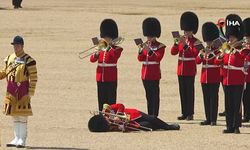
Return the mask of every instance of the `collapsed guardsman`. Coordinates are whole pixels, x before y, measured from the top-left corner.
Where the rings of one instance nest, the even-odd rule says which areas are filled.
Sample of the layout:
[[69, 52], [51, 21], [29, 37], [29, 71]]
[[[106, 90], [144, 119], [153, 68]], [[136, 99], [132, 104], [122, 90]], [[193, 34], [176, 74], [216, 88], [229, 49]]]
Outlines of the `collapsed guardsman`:
[[127, 108], [122, 104], [115, 104], [111, 105], [105, 104], [103, 106], [103, 110], [99, 114], [94, 116], [90, 119], [88, 123], [88, 127], [91, 132], [98, 132], [119, 131], [145, 131], [160, 130], [158, 129], [165, 130], [179, 130], [180, 126], [177, 124], [169, 124], [154, 116], [150, 115], [148, 115], [136, 109], [132, 108]]

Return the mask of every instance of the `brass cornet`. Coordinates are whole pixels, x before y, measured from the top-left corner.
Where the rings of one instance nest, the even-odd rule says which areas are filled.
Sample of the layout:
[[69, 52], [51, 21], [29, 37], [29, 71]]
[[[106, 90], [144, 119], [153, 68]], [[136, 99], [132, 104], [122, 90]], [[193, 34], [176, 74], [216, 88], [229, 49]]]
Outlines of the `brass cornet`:
[[225, 42], [226, 43], [223, 43], [219, 51], [224, 54], [230, 54], [232, 52], [232, 48], [229, 43]]
[[238, 45], [242, 45], [243, 40], [241, 40], [234, 43], [231, 43], [227, 42], [223, 43], [220, 50], [218, 50], [222, 53], [227, 54], [234, 53], [238, 50], [234, 47], [240, 46]]
[[[99, 41], [98, 39], [98, 43], [93, 46], [92, 47], [88, 49], [78, 53], [80, 59], [83, 59], [97, 52], [98, 51], [105, 51], [109, 49], [111, 45], [112, 46], [115, 46], [121, 44], [124, 40], [124, 38], [120, 37], [117, 38], [112, 40], [113, 41], [108, 41], [103, 38], [102, 37]], [[86, 55], [83, 55], [87, 52], [93, 49], [94, 49], [95, 49], [95, 51], [90, 53]]]

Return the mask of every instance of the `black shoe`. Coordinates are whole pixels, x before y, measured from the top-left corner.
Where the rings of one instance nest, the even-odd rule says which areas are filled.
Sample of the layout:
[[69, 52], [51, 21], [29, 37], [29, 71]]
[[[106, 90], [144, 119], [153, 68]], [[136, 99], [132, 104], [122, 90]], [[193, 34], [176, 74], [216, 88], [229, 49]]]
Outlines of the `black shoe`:
[[216, 126], [218, 124], [215, 122], [211, 122], [210, 126], [211, 125], [212, 126]]
[[243, 118], [242, 121], [243, 123], [248, 122], [249, 122], [249, 118]]
[[170, 124], [167, 128], [166, 130], [180, 130], [180, 126], [178, 124], [174, 123], [175, 124]]
[[179, 120], [185, 120], [186, 118], [187, 117], [183, 115], [176, 118]]
[[228, 133], [234, 133], [234, 130], [232, 129], [227, 129], [223, 130], [223, 133], [227, 134]]
[[25, 148], [25, 146], [21, 145], [17, 145], [16, 148]]
[[18, 9], [19, 7], [18, 6], [14, 6], [14, 9]]
[[200, 125], [204, 126], [205, 125], [210, 125], [210, 122], [206, 120], [202, 122], [200, 122]]
[[189, 115], [191, 116], [187, 116], [186, 119], [188, 121], [193, 120], [193, 115]]
[[240, 132], [239, 128], [236, 128], [234, 131], [235, 134], [240, 134]]
[[6, 147], [16, 147], [16, 145], [14, 144], [6, 144]]
[[22, 6], [18, 6], [18, 8], [22, 8]]
[[225, 111], [221, 113], [219, 113], [219, 116], [226, 116], [226, 112]]

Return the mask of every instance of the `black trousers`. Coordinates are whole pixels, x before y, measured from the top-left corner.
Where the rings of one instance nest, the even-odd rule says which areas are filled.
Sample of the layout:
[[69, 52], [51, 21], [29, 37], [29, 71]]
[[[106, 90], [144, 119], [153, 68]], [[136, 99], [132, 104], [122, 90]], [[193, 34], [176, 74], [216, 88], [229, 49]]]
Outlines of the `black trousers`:
[[244, 114], [244, 118], [249, 119], [250, 119], [250, 83], [247, 83], [246, 85], [246, 89], [244, 90], [243, 101]]
[[159, 80], [143, 80], [142, 79], [145, 90], [147, 102], [147, 106], [148, 112], [149, 115], [158, 116], [159, 112], [160, 97], [160, 93]]
[[218, 97], [219, 87], [220, 83], [214, 83], [212, 84], [201, 84], [202, 86], [203, 96], [205, 112], [206, 120], [209, 122], [215, 122], [217, 121], [218, 107]]
[[116, 103], [117, 89], [117, 81], [113, 81], [115, 82], [97, 82], [98, 98], [98, 106], [100, 111], [102, 110], [103, 106], [103, 104], [114, 104]]
[[143, 115], [139, 118], [135, 120], [134, 121], [138, 123], [142, 126], [144, 126], [152, 129], [155, 130], [159, 129], [170, 130], [174, 128], [173, 125], [170, 125], [158, 118], [154, 116], [145, 114], [146, 113], [141, 112], [141, 115]]
[[194, 86], [195, 76], [178, 76], [179, 88], [180, 97], [181, 101], [181, 105], [182, 115], [186, 117], [186, 116], [190, 116], [194, 114]]
[[12, 5], [16, 7], [20, 7], [22, 2], [22, 0], [12, 0]]
[[226, 120], [227, 128], [231, 130], [231, 129], [235, 129], [240, 127], [241, 125], [241, 101], [243, 93], [243, 85], [232, 85], [226, 86], [225, 84], [225, 102]]

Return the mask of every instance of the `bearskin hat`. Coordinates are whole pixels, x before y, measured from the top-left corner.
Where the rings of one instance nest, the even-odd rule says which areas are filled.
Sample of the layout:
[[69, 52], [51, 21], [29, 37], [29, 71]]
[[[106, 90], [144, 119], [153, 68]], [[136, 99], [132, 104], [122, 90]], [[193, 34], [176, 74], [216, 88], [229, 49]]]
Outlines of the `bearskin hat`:
[[196, 34], [198, 30], [199, 22], [197, 15], [195, 13], [188, 11], [186, 12], [184, 12], [181, 17], [180, 22], [181, 30], [188, 31], [192, 31], [194, 35], [195, 34]]
[[230, 35], [231, 37], [231, 35], [236, 37], [239, 41], [240, 40], [243, 38], [244, 31], [244, 27], [242, 21], [242, 20], [238, 15], [234, 14], [229, 14], [226, 18], [226, 36], [228, 39]]
[[103, 20], [100, 26], [100, 36], [101, 38], [108, 37], [112, 39], [114, 39], [118, 37], [118, 27], [115, 21], [111, 19], [107, 19]]
[[203, 40], [204, 42], [211, 41], [215, 40], [215, 39], [219, 38], [219, 31], [217, 27], [214, 23], [210, 22], [207, 22], [203, 24], [202, 29], [202, 34]]
[[94, 132], [105, 132], [109, 131], [109, 127], [108, 123], [104, 117], [103, 115], [96, 115], [92, 117], [91, 117], [88, 123], [88, 127], [89, 131]]
[[245, 33], [244, 31], [244, 36], [250, 36], [250, 18], [246, 18], [243, 22], [244, 28]]
[[144, 36], [155, 37], [159, 38], [161, 34], [161, 26], [159, 20], [153, 17], [148, 17], [150, 18], [147, 18], [144, 20], [142, 25], [143, 33]]

